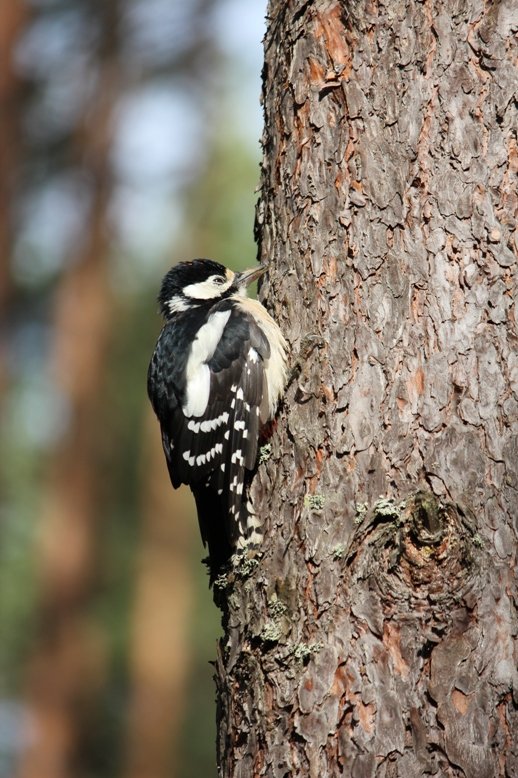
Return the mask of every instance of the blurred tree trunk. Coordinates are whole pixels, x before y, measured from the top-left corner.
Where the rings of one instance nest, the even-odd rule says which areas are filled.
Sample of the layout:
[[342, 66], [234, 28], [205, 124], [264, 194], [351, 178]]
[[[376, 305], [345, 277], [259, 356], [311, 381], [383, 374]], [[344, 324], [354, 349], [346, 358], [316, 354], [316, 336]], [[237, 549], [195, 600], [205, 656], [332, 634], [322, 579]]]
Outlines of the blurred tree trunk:
[[13, 222], [14, 217], [13, 208], [16, 191], [16, 177], [19, 160], [20, 119], [23, 94], [22, 83], [16, 71], [14, 57], [15, 49], [28, 18], [28, 10], [24, 0], [13, 0], [0, 4], [0, 398], [4, 395], [7, 379], [6, 363], [7, 343], [7, 330], [9, 326], [9, 314], [12, 298], [12, 284], [11, 259], [14, 227]]
[[77, 778], [84, 773], [83, 747], [89, 732], [88, 717], [104, 674], [104, 647], [88, 613], [98, 571], [99, 504], [102, 475], [99, 459], [103, 412], [103, 386], [112, 322], [113, 306], [109, 290], [108, 265], [110, 238], [107, 217], [113, 183], [110, 163], [112, 111], [120, 87], [117, 60], [117, 3], [111, 2], [104, 5], [96, 101], [90, 105], [78, 133], [77, 147], [81, 163], [91, 182], [91, 206], [84, 232], [84, 244], [64, 274], [57, 293], [54, 325], [55, 337], [53, 357], [57, 387], [67, 406], [69, 422], [49, 467], [38, 548], [40, 567], [40, 599], [36, 645], [28, 679], [28, 703], [34, 727], [33, 742], [21, 763], [20, 774], [23, 778]]
[[193, 597], [190, 569], [190, 542], [192, 538], [192, 524], [178, 519], [187, 512], [191, 501], [186, 489], [172, 494], [170, 484], [163, 462], [163, 450], [154, 415], [150, 408], [146, 418], [144, 441], [142, 477], [143, 485], [143, 523], [137, 563], [136, 591], [130, 648], [131, 699], [129, 707], [127, 739], [125, 753], [126, 766], [123, 775], [127, 778], [173, 778], [178, 772], [179, 735], [186, 707], [186, 685], [189, 663], [188, 649]]
[[218, 667], [219, 757], [221, 776], [335, 776], [413, 778], [430, 775], [482, 778], [518, 775], [516, 521], [518, 510], [518, 360], [516, 348], [516, 102], [516, 2], [457, 2], [269, 1], [265, 50], [264, 89], [265, 124], [262, 193], [258, 221], [262, 260], [271, 261], [270, 277], [262, 292], [297, 352], [306, 334], [319, 335], [323, 344], [305, 356], [300, 374], [287, 393], [268, 461], [260, 466], [253, 493], [268, 522], [264, 553], [258, 564], [241, 562], [218, 595], [223, 603], [225, 632]]

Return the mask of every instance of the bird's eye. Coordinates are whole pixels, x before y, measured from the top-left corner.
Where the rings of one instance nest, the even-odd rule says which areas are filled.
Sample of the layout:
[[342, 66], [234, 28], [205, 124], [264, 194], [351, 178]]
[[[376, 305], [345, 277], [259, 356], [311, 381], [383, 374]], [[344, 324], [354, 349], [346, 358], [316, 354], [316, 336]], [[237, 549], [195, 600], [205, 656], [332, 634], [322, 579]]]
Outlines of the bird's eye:
[[226, 281], [226, 279], [220, 276], [214, 278], [213, 281], [215, 284], [220, 285], [224, 284]]

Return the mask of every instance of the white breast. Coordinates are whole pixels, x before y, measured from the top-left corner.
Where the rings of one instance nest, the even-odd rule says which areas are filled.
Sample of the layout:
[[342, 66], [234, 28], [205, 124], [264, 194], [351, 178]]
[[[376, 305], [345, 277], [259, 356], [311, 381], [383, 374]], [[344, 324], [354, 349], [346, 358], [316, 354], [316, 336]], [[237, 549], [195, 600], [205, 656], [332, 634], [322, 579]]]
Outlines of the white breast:
[[240, 300], [240, 305], [255, 321], [265, 334], [269, 342], [271, 350], [270, 358], [265, 362], [265, 371], [267, 383], [268, 403], [268, 418], [272, 418], [275, 414], [279, 400], [285, 388], [287, 377], [287, 343], [283, 336], [279, 327], [259, 301], [245, 298]]

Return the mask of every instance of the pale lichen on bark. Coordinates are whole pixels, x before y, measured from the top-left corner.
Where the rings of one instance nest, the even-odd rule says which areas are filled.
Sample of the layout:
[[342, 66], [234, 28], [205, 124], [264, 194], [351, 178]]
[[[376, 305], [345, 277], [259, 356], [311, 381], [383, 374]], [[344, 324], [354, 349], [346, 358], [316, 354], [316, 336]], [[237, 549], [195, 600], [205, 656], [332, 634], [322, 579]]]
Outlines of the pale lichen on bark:
[[253, 489], [257, 503], [263, 505], [268, 527], [263, 556], [249, 578], [237, 580], [224, 615], [226, 631], [219, 662], [220, 756], [224, 776], [467, 776], [471, 778], [518, 775], [516, 667], [516, 517], [518, 513], [518, 376], [515, 269], [518, 153], [516, 143], [516, 4], [511, 1], [339, 2], [332, 0], [287, 3], [269, 0], [264, 79], [265, 130], [261, 204], [257, 215], [262, 259], [273, 263], [262, 292], [296, 351], [307, 334], [323, 338], [288, 390], [268, 459], [261, 464]]

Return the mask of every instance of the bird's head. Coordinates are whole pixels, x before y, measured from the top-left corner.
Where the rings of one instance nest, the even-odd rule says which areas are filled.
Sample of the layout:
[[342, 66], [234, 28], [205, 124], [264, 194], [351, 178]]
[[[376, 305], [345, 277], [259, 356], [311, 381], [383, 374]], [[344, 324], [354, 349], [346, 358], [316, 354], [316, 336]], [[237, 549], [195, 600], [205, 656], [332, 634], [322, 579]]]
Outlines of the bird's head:
[[173, 315], [204, 304], [213, 303], [220, 299], [234, 295], [246, 296], [247, 287], [261, 275], [265, 272], [266, 267], [260, 266], [236, 273], [217, 262], [209, 259], [195, 259], [188, 262], [182, 262], [172, 268], [164, 277], [158, 299], [161, 313], [165, 318], [169, 318]]

